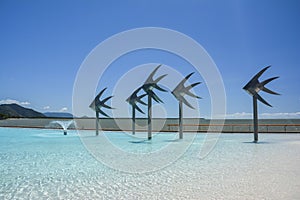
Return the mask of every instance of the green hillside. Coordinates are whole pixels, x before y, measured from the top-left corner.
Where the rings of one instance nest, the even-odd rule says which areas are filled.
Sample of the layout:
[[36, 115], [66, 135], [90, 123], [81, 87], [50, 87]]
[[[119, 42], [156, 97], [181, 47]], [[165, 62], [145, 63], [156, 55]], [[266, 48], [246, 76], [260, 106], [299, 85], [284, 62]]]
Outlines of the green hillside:
[[43, 114], [32, 109], [26, 108], [23, 107], [17, 104], [3, 104], [1, 105], [0, 106], [0, 119], [11, 118], [37, 118], [46, 117]]

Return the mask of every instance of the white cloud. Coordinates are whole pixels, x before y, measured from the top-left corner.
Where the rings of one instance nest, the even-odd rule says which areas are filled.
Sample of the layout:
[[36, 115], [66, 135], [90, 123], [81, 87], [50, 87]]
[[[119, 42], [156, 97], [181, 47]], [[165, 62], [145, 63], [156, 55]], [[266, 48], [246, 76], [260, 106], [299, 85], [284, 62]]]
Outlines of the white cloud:
[[299, 118], [300, 116], [300, 112], [287, 113], [287, 112], [285, 113], [262, 113], [261, 116], [269, 117], [273, 117], [280, 118], [278, 117], [285, 118]]
[[228, 114], [227, 113], [226, 118], [247, 118], [252, 117], [252, 113], [240, 112], [236, 112], [238, 113]]
[[29, 105], [30, 105], [30, 103], [26, 101], [25, 102], [21, 102], [17, 100], [9, 99], [5, 99], [7, 100], [0, 100], [0, 104], [16, 104], [24, 106]]
[[59, 112], [65, 112], [69, 109], [66, 107], [64, 107], [60, 109]]
[[43, 109], [45, 110], [49, 110], [50, 108], [50, 106], [44, 106]]
[[[259, 118], [300, 118], [300, 112], [292, 112], [290, 113], [287, 112], [283, 113], [263, 113], [259, 114]], [[236, 112], [238, 113], [228, 114], [227, 113], [226, 118], [239, 119], [252, 118], [253, 114], [252, 113], [240, 112]]]

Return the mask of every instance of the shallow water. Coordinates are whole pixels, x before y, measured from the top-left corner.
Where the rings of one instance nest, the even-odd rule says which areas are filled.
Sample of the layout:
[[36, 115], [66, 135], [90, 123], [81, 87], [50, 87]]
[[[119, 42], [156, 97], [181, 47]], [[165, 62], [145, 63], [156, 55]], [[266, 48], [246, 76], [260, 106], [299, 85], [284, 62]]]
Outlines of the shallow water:
[[[198, 134], [192, 144], [185, 153], [169, 165], [153, 172], [141, 173], [128, 173], [119, 171], [103, 164], [93, 156], [82, 141], [91, 140], [97, 144], [98, 139], [92, 131], [87, 131], [79, 137], [76, 131], [68, 131], [68, 135], [64, 136], [62, 130], [0, 128], [0, 199], [300, 199], [300, 134], [260, 134], [260, 140], [258, 144], [251, 143], [252, 139], [252, 134], [222, 134], [217, 144], [211, 153], [203, 159], [199, 159], [199, 150], [205, 138], [205, 134]], [[143, 140], [144, 133], [140, 133], [141, 138], [134, 138], [121, 133], [108, 132], [104, 134], [119, 148], [126, 152], [147, 155], [147, 152], [154, 152], [166, 148], [166, 145], [180, 145], [186, 141], [176, 141], [176, 134], [166, 133], [156, 135], [151, 143]], [[124, 159], [122, 164], [129, 167], [133, 165], [129, 160]], [[114, 155], [110, 155], [112, 162], [117, 159]], [[173, 157], [172, 152], [168, 152], [168, 156]], [[191, 137], [185, 134], [185, 138]]]

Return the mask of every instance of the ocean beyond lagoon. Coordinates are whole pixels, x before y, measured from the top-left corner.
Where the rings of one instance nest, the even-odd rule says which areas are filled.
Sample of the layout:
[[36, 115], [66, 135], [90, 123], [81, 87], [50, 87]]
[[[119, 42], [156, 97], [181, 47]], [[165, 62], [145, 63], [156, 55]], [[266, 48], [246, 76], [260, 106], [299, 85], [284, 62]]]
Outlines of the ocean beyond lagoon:
[[[0, 173], [0, 199], [300, 199], [299, 187], [300, 173], [299, 167], [300, 161], [300, 134], [260, 134], [260, 142], [256, 144], [252, 143], [252, 134], [221, 134], [218, 142], [209, 155], [202, 159], [198, 156], [201, 145], [207, 134], [197, 134], [187, 151], [178, 160], [163, 168], [152, 172], [142, 173], [126, 173], [106, 166], [90, 154], [81, 141], [85, 137], [81, 132], [80, 137], [76, 130], [69, 130], [67, 136], [62, 134], [62, 130], [19, 128], [0, 128]], [[167, 133], [159, 134], [150, 142], [133, 142], [129, 135], [118, 132], [101, 132], [115, 137], [110, 137], [111, 141], [117, 143], [125, 150], [134, 152], [141, 150], [164, 148], [160, 145], [171, 143], [169, 139], [174, 137], [177, 133]], [[85, 131], [86, 137], [95, 138], [94, 131]], [[131, 165], [128, 160], [124, 159], [124, 165]]]

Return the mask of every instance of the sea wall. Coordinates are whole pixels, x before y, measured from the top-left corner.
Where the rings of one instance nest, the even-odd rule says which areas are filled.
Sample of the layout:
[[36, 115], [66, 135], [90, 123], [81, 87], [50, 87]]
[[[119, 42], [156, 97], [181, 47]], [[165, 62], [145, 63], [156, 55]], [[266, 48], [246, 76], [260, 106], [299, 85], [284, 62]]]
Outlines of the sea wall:
[[[220, 120], [212, 120], [200, 118], [185, 118], [183, 121], [183, 131], [213, 132], [217, 131], [228, 132], [253, 132], [252, 119], [226, 119], [223, 127]], [[259, 122], [259, 132], [274, 133], [278, 132], [281, 133], [300, 133], [300, 119], [261, 119]], [[36, 128], [49, 128], [50, 122], [58, 120], [73, 120], [71, 119], [38, 118], [31, 119], [25, 118], [0, 120], [0, 127], [13, 127]], [[128, 131], [132, 130], [132, 120], [129, 118], [100, 118], [100, 129], [118, 131], [124, 130]], [[178, 119], [174, 118], [169, 118], [165, 119], [161, 118], [154, 118], [152, 121], [152, 127], [153, 131], [169, 131], [173, 132], [178, 131]], [[90, 130], [95, 129], [95, 118], [75, 118], [76, 128]], [[138, 118], [136, 121], [136, 131], [147, 131], [147, 119], [143, 118]]]

